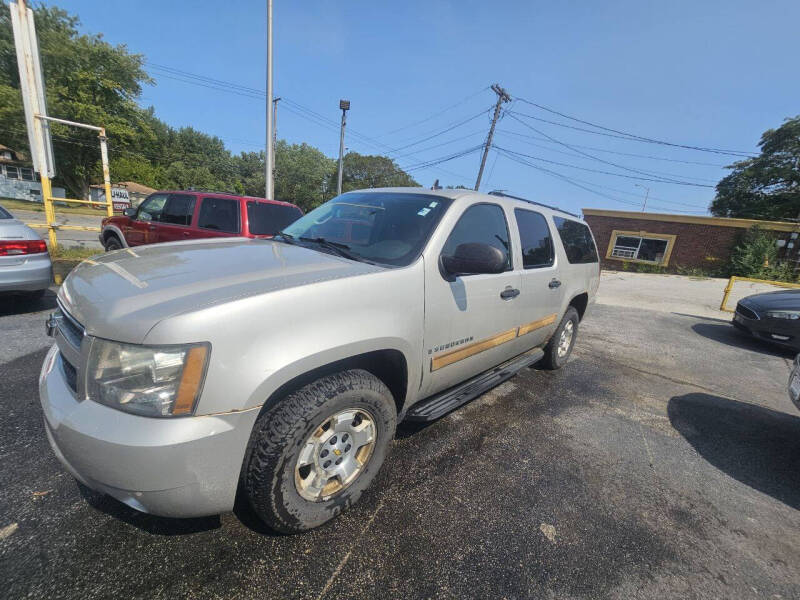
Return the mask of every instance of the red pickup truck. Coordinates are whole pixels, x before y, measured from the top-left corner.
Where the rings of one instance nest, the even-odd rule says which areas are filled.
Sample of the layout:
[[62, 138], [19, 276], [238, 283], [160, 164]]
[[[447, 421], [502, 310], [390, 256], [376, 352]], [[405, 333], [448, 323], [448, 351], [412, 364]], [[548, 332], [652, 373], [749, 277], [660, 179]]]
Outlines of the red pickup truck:
[[123, 215], [103, 218], [100, 240], [107, 251], [137, 245], [212, 237], [270, 237], [302, 216], [302, 211], [294, 204], [265, 199], [213, 192], [192, 191], [161, 191], [151, 194], [136, 208], [125, 209]]

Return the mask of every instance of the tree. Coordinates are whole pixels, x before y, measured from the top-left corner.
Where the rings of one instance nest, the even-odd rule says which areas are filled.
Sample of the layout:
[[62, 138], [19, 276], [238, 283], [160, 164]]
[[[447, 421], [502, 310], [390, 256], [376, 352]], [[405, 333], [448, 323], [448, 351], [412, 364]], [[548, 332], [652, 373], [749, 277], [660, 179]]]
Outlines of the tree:
[[[409, 174], [404, 171], [389, 157], [374, 155], [362, 155], [355, 152], [349, 152], [344, 156], [343, 163], [342, 192], [360, 189], [382, 187], [419, 187], [419, 185]], [[335, 167], [329, 178], [328, 187], [330, 191], [328, 196], [332, 196], [336, 188], [338, 173]]]
[[797, 217], [800, 212], [800, 116], [785, 120], [779, 128], [765, 131], [759, 143], [762, 152], [757, 157], [737, 162], [730, 166], [732, 172], [721, 180], [716, 187], [716, 197], [709, 208], [714, 216], [777, 220]]
[[314, 208], [330, 197], [325, 187], [327, 177], [335, 167], [335, 161], [327, 157], [319, 150], [307, 144], [289, 144], [284, 140], [279, 140], [276, 146], [275, 165], [275, 199], [293, 202], [306, 211]]
[[[83, 35], [77, 31], [79, 20], [59, 8], [40, 5], [34, 7], [49, 113], [69, 120], [105, 126], [109, 137], [114, 140], [120, 152], [135, 146], [135, 142], [152, 135], [136, 101], [141, 92], [141, 85], [153, 82], [143, 69], [144, 59], [142, 55], [129, 53], [125, 45], [113, 46], [104, 41], [101, 35]], [[56, 184], [64, 185], [72, 195], [87, 197], [89, 183], [100, 176], [99, 143], [95, 132], [53, 124], [52, 129], [57, 168]], [[0, 129], [10, 145], [20, 148], [27, 147], [24, 119], [9, 8], [3, 2], [0, 6]]]

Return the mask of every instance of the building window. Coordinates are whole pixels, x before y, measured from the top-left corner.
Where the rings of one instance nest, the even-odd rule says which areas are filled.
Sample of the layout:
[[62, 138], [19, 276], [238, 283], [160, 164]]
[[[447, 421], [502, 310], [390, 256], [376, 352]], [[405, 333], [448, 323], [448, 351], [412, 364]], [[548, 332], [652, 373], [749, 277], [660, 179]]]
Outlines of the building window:
[[0, 157], [6, 160], [11, 160], [13, 159], [12, 155], [10, 151], [3, 151], [0, 153]]
[[613, 230], [606, 257], [612, 259], [647, 263], [665, 266], [667, 265], [673, 248], [676, 236], [665, 234], [652, 234], [645, 232], [634, 232]]
[[6, 175], [8, 179], [18, 179], [20, 178], [19, 174], [19, 170], [17, 166], [6, 165]]
[[34, 174], [32, 168], [21, 167], [20, 169], [21, 179], [28, 181], [34, 181]]

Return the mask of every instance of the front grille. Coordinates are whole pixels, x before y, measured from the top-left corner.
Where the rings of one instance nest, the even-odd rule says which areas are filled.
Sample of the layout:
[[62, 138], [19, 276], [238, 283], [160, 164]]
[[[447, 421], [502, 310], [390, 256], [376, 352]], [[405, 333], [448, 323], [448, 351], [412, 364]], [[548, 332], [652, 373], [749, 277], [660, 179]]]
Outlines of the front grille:
[[68, 342], [76, 348], [80, 348], [84, 333], [84, 328], [63, 308], [59, 301], [59, 306], [56, 312], [56, 317], [59, 329]]
[[746, 306], [740, 303], [738, 303], [736, 308], [736, 312], [742, 316], [748, 319], [754, 320], [758, 320], [760, 318], [758, 314], [754, 311]]
[[71, 390], [75, 393], [77, 393], [77, 373], [76, 368], [65, 359], [60, 353], [59, 356], [61, 365], [65, 378], [67, 384]]

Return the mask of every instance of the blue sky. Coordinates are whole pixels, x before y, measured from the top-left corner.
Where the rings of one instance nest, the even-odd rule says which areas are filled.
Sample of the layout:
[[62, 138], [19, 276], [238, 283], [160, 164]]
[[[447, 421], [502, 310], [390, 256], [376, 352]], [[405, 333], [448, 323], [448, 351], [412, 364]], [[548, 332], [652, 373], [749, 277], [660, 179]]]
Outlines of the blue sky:
[[[647, 186], [653, 211], [702, 213], [713, 197], [713, 188], [644, 181], [580, 169], [594, 169], [632, 177], [665, 178], [713, 187], [735, 157], [596, 135], [533, 120], [518, 113], [581, 127], [586, 127], [522, 102], [521, 98], [606, 127], [683, 144], [755, 153], [761, 132], [799, 113], [800, 79], [797, 75], [796, 23], [800, 22], [800, 4], [794, 0], [757, 2], [734, 0], [652, 2], [642, 1], [577, 2], [483, 1], [370, 2], [359, 0], [274, 0], [275, 94], [288, 100], [279, 105], [278, 135], [292, 142], [308, 142], [332, 157], [338, 153], [338, 98], [350, 98], [348, 147], [362, 153], [390, 153], [401, 166], [410, 168], [472, 148], [484, 141], [495, 96], [487, 87], [497, 81], [516, 99], [498, 126], [497, 147], [535, 157], [523, 159], [573, 181], [520, 164], [496, 152], [490, 154], [481, 190], [501, 189], [573, 210], [590, 207], [636, 210]], [[108, 41], [144, 54], [151, 63], [260, 90], [265, 89], [265, 2], [245, 0], [233, 2], [59, 0], [56, 4], [79, 16], [86, 32], [102, 32]], [[168, 71], [151, 66], [157, 85], [144, 89], [142, 104], [154, 106], [158, 116], [175, 126], [189, 125], [222, 138], [233, 151], [263, 148], [265, 101], [167, 78]], [[438, 177], [442, 184], [474, 185], [481, 154], [474, 153], [434, 167], [411, 170], [415, 178], [427, 187]], [[471, 117], [476, 118], [426, 141], [420, 141]]]

